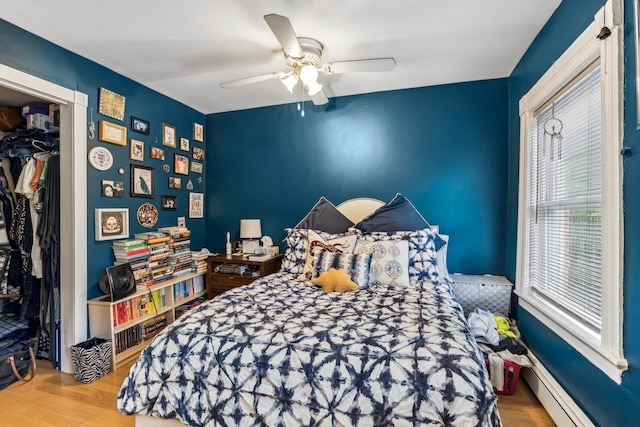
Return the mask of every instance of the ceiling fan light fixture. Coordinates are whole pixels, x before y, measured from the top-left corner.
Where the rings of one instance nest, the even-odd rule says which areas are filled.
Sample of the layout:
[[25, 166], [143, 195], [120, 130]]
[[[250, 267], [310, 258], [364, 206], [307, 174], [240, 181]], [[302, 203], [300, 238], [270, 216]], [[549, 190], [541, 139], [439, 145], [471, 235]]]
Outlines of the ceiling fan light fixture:
[[299, 74], [300, 74], [300, 79], [303, 83], [309, 87], [314, 84], [317, 84], [318, 70], [312, 65], [305, 65], [301, 67]]
[[312, 82], [314, 83], [308, 84], [306, 85], [308, 93], [309, 96], [313, 96], [315, 95], [322, 90], [323, 86], [321, 86], [323, 85], [316, 82]]
[[281, 81], [286, 87], [290, 93], [293, 93], [293, 89], [294, 89], [298, 82], [298, 78], [295, 74], [291, 74], [285, 78], [282, 78]]

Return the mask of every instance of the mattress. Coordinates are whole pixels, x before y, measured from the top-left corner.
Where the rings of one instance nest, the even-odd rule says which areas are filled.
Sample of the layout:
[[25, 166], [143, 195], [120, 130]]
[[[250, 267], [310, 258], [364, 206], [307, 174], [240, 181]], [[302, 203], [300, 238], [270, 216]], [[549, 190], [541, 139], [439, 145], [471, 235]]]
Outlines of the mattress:
[[501, 426], [496, 397], [491, 386], [482, 356], [447, 283], [414, 280], [409, 287], [377, 286], [346, 293], [326, 293], [288, 273], [277, 273], [222, 294], [182, 316], [160, 333], [142, 353], [124, 381], [117, 399], [118, 410], [124, 414], [138, 414], [181, 421], [194, 426], [242, 425], [329, 426], [414, 425]]

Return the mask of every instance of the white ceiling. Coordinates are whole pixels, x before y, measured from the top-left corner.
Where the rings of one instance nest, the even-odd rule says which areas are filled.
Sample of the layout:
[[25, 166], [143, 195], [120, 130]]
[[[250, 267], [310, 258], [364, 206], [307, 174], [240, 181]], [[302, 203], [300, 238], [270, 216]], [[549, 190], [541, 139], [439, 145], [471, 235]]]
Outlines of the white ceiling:
[[394, 57], [398, 66], [390, 72], [321, 75], [320, 80], [328, 97], [505, 77], [509, 76], [528, 46], [559, 4], [561, 0], [409, 0], [393, 1], [347, 0], [107, 0], [22, 0], [7, 2], [2, 7], [0, 17], [43, 38], [96, 62], [206, 114], [288, 103], [298, 101], [277, 79], [232, 89], [219, 88], [221, 82], [268, 73], [287, 70], [280, 45], [263, 18], [265, 14], [275, 13], [288, 17], [298, 37], [312, 37], [325, 45], [321, 63], [367, 58]]

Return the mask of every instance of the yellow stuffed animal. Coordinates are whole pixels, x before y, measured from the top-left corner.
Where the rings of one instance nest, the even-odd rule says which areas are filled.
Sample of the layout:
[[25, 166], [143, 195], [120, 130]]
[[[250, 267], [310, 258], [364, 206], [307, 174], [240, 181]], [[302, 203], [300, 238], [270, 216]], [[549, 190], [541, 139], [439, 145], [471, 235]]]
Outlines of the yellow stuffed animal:
[[330, 268], [329, 270], [322, 273], [316, 278], [311, 280], [312, 283], [321, 286], [324, 292], [343, 292], [354, 291], [358, 289], [358, 285], [352, 281], [348, 273], [343, 269]]

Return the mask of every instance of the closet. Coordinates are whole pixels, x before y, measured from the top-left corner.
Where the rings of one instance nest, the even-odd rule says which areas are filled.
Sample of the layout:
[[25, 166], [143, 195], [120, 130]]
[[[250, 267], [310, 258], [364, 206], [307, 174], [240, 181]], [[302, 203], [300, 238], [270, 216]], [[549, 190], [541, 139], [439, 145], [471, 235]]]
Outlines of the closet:
[[[59, 132], [54, 128], [53, 107], [49, 121], [49, 103], [30, 95], [0, 87], [0, 106], [8, 107], [0, 110], [0, 347], [20, 337], [35, 338], [37, 345], [37, 358], [49, 360], [55, 368], [61, 369], [60, 317], [60, 158]], [[30, 109], [23, 112], [35, 114], [18, 121], [14, 113], [26, 106]]]

